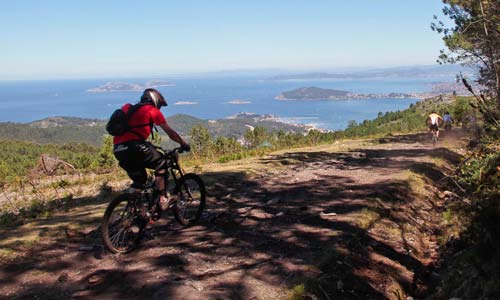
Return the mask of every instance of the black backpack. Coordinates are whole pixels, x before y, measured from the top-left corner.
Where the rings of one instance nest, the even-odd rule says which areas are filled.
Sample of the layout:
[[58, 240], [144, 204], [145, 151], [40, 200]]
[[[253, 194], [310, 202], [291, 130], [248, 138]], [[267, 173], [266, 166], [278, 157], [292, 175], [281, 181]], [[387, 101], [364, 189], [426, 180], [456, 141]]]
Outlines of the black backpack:
[[127, 132], [131, 132], [137, 135], [142, 139], [143, 137], [132, 129], [141, 127], [148, 126], [153, 127], [153, 122], [132, 126], [128, 125], [128, 121], [133, 114], [141, 107], [144, 105], [151, 105], [148, 103], [137, 103], [139, 104], [132, 105], [126, 114], [121, 108], [114, 111], [111, 116], [107, 124], [106, 125], [106, 129], [109, 134], [113, 136], [118, 136], [126, 133]]

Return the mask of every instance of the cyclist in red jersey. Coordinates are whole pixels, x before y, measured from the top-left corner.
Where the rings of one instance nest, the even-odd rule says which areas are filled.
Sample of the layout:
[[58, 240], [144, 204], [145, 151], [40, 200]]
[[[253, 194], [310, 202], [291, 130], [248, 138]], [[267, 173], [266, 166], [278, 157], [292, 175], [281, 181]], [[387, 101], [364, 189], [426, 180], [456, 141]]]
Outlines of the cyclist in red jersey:
[[[184, 151], [190, 151], [190, 146], [181, 138], [179, 134], [168, 125], [164, 116], [160, 110], [161, 106], [167, 106], [167, 102], [157, 89], [148, 88], [143, 93], [138, 104], [133, 105], [129, 104], [125, 104], [122, 109], [127, 115], [130, 109], [133, 109], [133, 113], [129, 115], [128, 124], [132, 129], [121, 135], [115, 136], [113, 140], [114, 146], [114, 154], [118, 161], [120, 166], [125, 170], [133, 182], [131, 186], [131, 192], [138, 191], [144, 188], [147, 178], [146, 168], [155, 170], [155, 175], [161, 174], [166, 171], [162, 167], [165, 162], [162, 156], [151, 143], [145, 141], [151, 133], [153, 124], [161, 127], [168, 136], [174, 141], [180, 144]], [[160, 204], [164, 209], [167, 205], [167, 200], [164, 195], [165, 183], [162, 176], [156, 176], [155, 183], [157, 190], [161, 192]]]

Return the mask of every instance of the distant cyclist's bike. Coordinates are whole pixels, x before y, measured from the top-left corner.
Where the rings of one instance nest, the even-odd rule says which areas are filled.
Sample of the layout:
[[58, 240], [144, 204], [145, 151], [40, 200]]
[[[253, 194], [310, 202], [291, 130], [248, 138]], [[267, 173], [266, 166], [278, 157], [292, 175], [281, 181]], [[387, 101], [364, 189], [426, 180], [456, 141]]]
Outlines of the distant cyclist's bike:
[[[155, 189], [154, 176], [148, 179], [144, 190], [139, 193], [124, 193], [112, 200], [105, 211], [102, 221], [101, 231], [104, 244], [108, 250], [114, 253], [128, 253], [138, 246], [144, 234], [147, 225], [159, 219], [162, 213], [159, 201], [160, 193]], [[165, 193], [169, 200], [168, 209], [172, 211], [176, 220], [183, 225], [188, 226], [198, 221], [205, 206], [206, 194], [204, 183], [198, 175], [191, 173], [184, 174], [178, 163], [178, 153], [182, 152], [181, 148], [176, 148], [171, 151], [167, 152], [160, 148], [166, 160], [164, 180], [166, 185], [170, 173], [173, 179], [173, 184], [170, 189], [166, 188]]]
[[450, 122], [445, 122], [444, 127], [445, 131], [446, 131], [448, 132], [452, 130], [452, 123]]

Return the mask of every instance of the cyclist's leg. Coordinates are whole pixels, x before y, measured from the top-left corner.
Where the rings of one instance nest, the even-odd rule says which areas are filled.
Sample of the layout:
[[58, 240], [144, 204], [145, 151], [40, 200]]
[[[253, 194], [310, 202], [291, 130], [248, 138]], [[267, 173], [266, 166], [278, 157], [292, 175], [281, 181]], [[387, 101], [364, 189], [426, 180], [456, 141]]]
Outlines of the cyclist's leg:
[[155, 149], [155, 147], [148, 143], [146, 144], [147, 148], [143, 151], [144, 157], [143, 156], [144, 165], [146, 168], [155, 170], [156, 180], [155, 179], [157, 189], [161, 191], [164, 187], [163, 179], [161, 175], [165, 174], [165, 170], [164, 166], [165, 164], [165, 160], [162, 154]]
[[166, 203], [165, 190], [165, 182], [164, 178], [166, 171], [165, 164], [165, 160], [162, 154], [156, 150], [156, 148], [150, 144], [148, 144], [148, 149], [145, 153], [144, 161], [147, 168], [155, 170], [155, 185], [156, 189], [160, 192], [160, 203]]
[[133, 182], [131, 186], [133, 188], [139, 189], [143, 189], [145, 184], [147, 180], [147, 174], [143, 164], [141, 154], [137, 151], [134, 143], [129, 143], [127, 149], [113, 153], [119, 162], [120, 167], [124, 169], [129, 177]]
[[144, 187], [147, 181], [147, 173], [145, 168], [139, 166], [137, 167], [130, 167], [124, 168], [127, 173], [130, 179], [131, 178], [133, 182], [131, 186], [133, 188], [140, 189], [144, 189]]
[[438, 136], [439, 130], [439, 126], [438, 128], [437, 124], [431, 124], [430, 126], [430, 130], [431, 130], [433, 137], [434, 135]]

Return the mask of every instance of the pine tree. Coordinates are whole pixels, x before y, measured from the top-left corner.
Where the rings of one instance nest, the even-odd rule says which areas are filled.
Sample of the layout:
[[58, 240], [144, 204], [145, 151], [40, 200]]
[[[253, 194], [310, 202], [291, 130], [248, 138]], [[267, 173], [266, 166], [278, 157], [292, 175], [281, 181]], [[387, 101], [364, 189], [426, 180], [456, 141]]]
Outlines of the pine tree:
[[115, 166], [116, 162], [115, 158], [113, 154], [113, 137], [109, 135], [106, 135], [103, 139], [103, 144], [97, 156], [97, 159], [95, 163], [95, 166], [102, 169], [102, 168], [107, 169], [113, 168]]
[[192, 126], [190, 133], [190, 143], [192, 147], [193, 153], [203, 156], [208, 156], [208, 154], [212, 153], [213, 142], [209, 132], [207, 128], [199, 124]]

